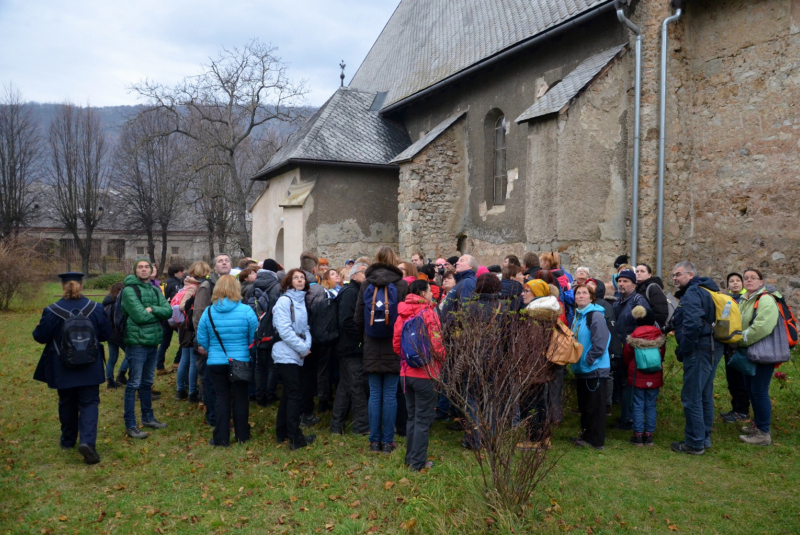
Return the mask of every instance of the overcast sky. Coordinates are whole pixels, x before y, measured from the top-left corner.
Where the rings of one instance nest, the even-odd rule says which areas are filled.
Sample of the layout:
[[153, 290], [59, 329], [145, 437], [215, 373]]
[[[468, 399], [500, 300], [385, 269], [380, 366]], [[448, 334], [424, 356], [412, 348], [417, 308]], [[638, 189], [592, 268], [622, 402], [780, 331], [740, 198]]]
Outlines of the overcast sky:
[[13, 83], [26, 100], [45, 102], [71, 102], [99, 106], [134, 104], [140, 101], [128, 90], [131, 84], [147, 78], [171, 85], [185, 76], [194, 74], [222, 47], [240, 46], [255, 38], [278, 47], [278, 54], [289, 66], [289, 76], [295, 80], [306, 79], [309, 91], [307, 101], [309, 105], [320, 106], [339, 86], [339, 63], [343, 58], [347, 66], [345, 83], [349, 82], [400, 0], [150, 0], [68, 0], [0, 0], [0, 84]]

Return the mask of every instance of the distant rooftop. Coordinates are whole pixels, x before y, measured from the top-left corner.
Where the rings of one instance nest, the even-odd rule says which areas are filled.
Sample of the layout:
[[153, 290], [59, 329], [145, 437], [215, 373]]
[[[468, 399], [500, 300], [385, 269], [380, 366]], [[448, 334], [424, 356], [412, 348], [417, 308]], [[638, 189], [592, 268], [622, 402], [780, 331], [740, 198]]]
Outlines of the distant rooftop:
[[289, 164], [305, 162], [340, 163], [389, 166], [390, 161], [412, 143], [403, 127], [381, 117], [378, 112], [379, 106], [375, 105], [384, 95], [377, 92], [369, 92], [343, 87], [338, 90], [269, 161], [252, 179], [257, 180], [266, 180], [279, 173]]

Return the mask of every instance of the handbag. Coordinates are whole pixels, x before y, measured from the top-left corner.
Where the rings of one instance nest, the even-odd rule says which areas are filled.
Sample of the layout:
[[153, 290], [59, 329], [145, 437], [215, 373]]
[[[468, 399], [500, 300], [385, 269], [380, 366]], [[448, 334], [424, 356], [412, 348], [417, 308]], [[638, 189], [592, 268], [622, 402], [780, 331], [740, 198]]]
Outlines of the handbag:
[[791, 357], [787, 334], [783, 324], [783, 320], [779, 317], [778, 322], [773, 330], [769, 335], [755, 343], [747, 347], [747, 358], [752, 362], [758, 364], [776, 364], [790, 361]]
[[583, 346], [574, 338], [571, 330], [565, 325], [561, 321], [557, 321], [553, 332], [549, 349], [548, 348], [547, 358], [551, 363], [559, 365], [575, 364], [579, 361], [583, 352]]
[[[231, 383], [240, 382], [253, 382], [254, 378], [254, 371], [252, 363], [252, 360], [242, 361], [228, 358], [229, 368], [229, 379]], [[221, 338], [215, 326], [212, 316], [210, 307], [208, 313], [209, 320], [215, 335], [223, 351], [227, 357], [228, 355]]]
[[737, 348], [731, 357], [727, 364], [727, 366], [742, 373], [743, 374], [751, 377], [755, 375], [756, 371], [756, 364], [749, 360], [748, 355], [748, 350], [745, 348]]

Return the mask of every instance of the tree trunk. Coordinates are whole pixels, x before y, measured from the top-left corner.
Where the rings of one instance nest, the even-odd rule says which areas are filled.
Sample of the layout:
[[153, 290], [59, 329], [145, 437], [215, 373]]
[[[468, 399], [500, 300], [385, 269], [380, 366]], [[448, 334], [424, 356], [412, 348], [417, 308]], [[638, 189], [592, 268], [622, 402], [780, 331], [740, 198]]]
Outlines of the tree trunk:
[[209, 249], [209, 258], [210, 262], [214, 260], [215, 255], [214, 242], [214, 230], [213, 226], [209, 224], [207, 227], [207, 237]]
[[86, 236], [84, 240], [80, 240], [76, 232], [75, 234], [77, 243], [82, 262], [82, 271], [88, 278], [90, 267], [90, 261], [92, 246], [92, 239], [93, 229], [86, 229]]
[[252, 251], [250, 233], [247, 227], [247, 221], [246, 217], [247, 211], [247, 200], [240, 181], [235, 159], [233, 153], [228, 153], [228, 167], [233, 188], [235, 189], [237, 199], [234, 199], [236, 227], [234, 231], [237, 237], [242, 254], [246, 257], [250, 256]]
[[147, 255], [151, 263], [155, 263], [155, 251], [154, 236], [153, 231], [151, 226], [148, 226], [145, 231], [146, 231], [147, 243]]
[[161, 230], [162, 245], [161, 250], [161, 259], [160, 264], [162, 272], [164, 272], [166, 266], [167, 258], [167, 252], [168, 248], [167, 239], [168, 232], [166, 227], [162, 225]]

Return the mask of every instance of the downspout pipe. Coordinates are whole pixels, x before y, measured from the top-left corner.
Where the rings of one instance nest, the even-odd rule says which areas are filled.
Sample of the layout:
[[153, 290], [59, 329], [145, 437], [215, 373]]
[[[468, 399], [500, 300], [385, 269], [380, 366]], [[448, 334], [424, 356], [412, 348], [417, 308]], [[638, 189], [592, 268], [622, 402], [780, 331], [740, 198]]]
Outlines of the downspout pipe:
[[636, 267], [638, 250], [639, 190], [640, 164], [641, 98], [642, 54], [642, 32], [640, 28], [624, 15], [622, 0], [614, 0], [614, 5], [619, 21], [629, 29], [636, 36], [635, 45], [635, 60], [634, 117], [632, 183], [631, 251], [631, 263]]
[[660, 99], [659, 128], [658, 190], [657, 227], [656, 273], [659, 278], [662, 274], [663, 254], [663, 229], [664, 207], [665, 168], [666, 110], [667, 86], [668, 40], [668, 25], [680, 19], [683, 9], [683, 0], [673, 0], [672, 5], [676, 10], [673, 16], [668, 17], [662, 22], [661, 33], [662, 38], [661, 47]]

